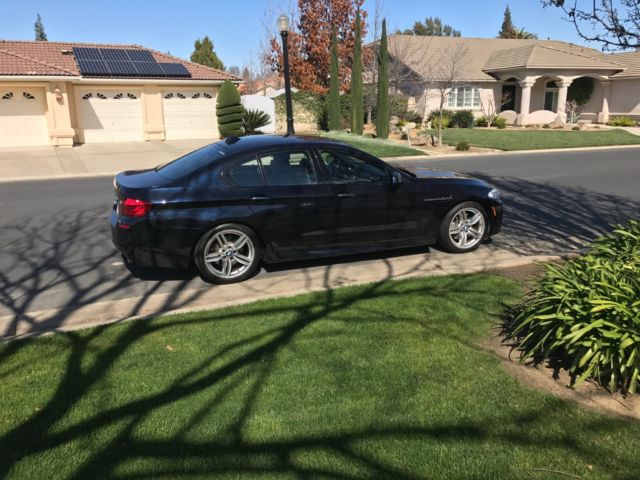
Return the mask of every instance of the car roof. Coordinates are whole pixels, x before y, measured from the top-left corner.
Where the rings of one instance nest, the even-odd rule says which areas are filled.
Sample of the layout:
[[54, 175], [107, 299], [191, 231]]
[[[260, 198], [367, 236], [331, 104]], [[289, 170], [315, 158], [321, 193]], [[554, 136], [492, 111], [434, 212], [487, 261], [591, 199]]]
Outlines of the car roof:
[[251, 135], [242, 137], [229, 137], [216, 143], [226, 148], [224, 149], [233, 154], [251, 151], [259, 150], [264, 148], [300, 146], [308, 147], [312, 146], [316, 147], [321, 146], [339, 146], [350, 147], [346, 143], [317, 136], [305, 135]]

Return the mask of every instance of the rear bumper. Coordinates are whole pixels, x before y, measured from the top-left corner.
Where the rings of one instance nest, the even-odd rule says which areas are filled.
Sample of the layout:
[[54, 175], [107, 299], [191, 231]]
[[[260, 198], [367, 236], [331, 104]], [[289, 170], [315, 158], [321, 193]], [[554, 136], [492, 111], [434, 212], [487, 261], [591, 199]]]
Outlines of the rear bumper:
[[110, 219], [112, 242], [130, 265], [141, 267], [174, 268], [183, 269], [190, 266], [190, 248], [176, 249], [163, 248], [162, 235], [153, 231], [147, 219], [133, 219], [119, 217], [114, 209], [111, 213]]

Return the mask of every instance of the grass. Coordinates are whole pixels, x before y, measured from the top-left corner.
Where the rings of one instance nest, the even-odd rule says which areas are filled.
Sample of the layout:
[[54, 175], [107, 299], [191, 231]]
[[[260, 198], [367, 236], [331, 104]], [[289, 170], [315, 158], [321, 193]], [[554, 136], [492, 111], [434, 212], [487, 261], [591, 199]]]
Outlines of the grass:
[[450, 129], [446, 129], [443, 134], [443, 142], [454, 146], [463, 140], [474, 146], [505, 150], [528, 150], [554, 148], [566, 148], [640, 144], [640, 136], [634, 135], [623, 130], [616, 129], [596, 131], [523, 130]]
[[330, 131], [320, 134], [324, 137], [333, 139], [344, 142], [373, 155], [379, 157], [390, 157], [407, 156], [426, 155], [424, 151], [401, 145], [396, 142], [389, 140], [370, 138], [343, 132]]
[[458, 478], [525, 479], [571, 478], [551, 471], [555, 470], [582, 478], [635, 479], [640, 468], [640, 423], [600, 415], [541, 392], [526, 388], [503, 371], [495, 355], [481, 347], [505, 302], [510, 303], [520, 296], [519, 286], [500, 276], [470, 275], [378, 283], [206, 312], [178, 315], [0, 345], [0, 478], [22, 479], [45, 478], [301, 478]]

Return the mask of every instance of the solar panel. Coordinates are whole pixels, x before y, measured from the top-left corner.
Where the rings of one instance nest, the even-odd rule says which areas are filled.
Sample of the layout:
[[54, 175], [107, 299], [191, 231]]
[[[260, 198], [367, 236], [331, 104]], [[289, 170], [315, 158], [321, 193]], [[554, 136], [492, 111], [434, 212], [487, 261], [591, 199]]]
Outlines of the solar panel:
[[108, 75], [111, 73], [105, 62], [101, 60], [97, 61], [95, 60], [77, 59], [78, 65], [79, 63], [80, 70], [83, 75]]
[[132, 64], [136, 69], [140, 76], [164, 76], [165, 74], [163, 70], [160, 65], [161, 64], [156, 63], [146, 62], [132, 62]]
[[99, 49], [100, 52], [104, 60], [111, 61], [123, 61], [128, 62], [129, 60], [126, 50], [120, 49]]
[[136, 62], [143, 62], [156, 63], [155, 59], [149, 51], [143, 50], [134, 50], [130, 49], [125, 51], [126, 52], [130, 60]]
[[116, 61], [105, 61], [106, 64], [112, 75], [119, 75], [136, 76], [138, 73], [132, 62]]
[[96, 48], [78, 47], [73, 47], [72, 49], [76, 59], [91, 60], [102, 60], [100, 53], [100, 49]]
[[185, 68], [183, 64], [179, 63], [159, 63], [162, 69], [167, 76], [178, 76], [182, 77], [191, 75], [189, 71]]

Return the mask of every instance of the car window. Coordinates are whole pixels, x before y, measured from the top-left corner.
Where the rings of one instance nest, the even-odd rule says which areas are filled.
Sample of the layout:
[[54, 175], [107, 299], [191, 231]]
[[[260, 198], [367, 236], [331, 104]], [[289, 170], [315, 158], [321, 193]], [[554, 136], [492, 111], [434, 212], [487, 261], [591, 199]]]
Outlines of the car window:
[[174, 179], [179, 179], [191, 173], [200, 167], [224, 158], [226, 154], [225, 149], [221, 144], [213, 144], [189, 153], [177, 159], [163, 165], [157, 167], [156, 170], [159, 174], [167, 178]]
[[323, 150], [319, 150], [321, 159], [327, 170], [331, 179], [335, 183], [379, 183], [386, 182], [387, 178], [387, 174], [385, 169], [363, 159], [343, 151], [337, 150]]
[[317, 180], [311, 160], [307, 152], [303, 151], [282, 151], [261, 155], [260, 159], [267, 183], [270, 185], [297, 185], [316, 184]]
[[264, 181], [257, 158], [253, 155], [242, 160], [235, 162], [225, 170], [225, 177], [234, 184], [240, 186], [259, 186], [264, 185]]

